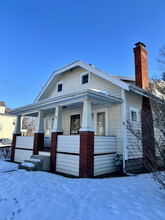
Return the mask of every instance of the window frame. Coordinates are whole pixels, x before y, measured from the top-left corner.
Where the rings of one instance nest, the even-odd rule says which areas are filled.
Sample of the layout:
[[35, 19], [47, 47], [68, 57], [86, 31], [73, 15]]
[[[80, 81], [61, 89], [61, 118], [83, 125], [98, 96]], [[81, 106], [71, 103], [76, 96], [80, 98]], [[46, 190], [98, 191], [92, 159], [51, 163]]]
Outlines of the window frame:
[[[57, 83], [56, 86], [56, 93], [64, 92], [63, 91], [63, 81], [61, 81]], [[60, 91], [58, 91], [58, 87], [61, 83], [62, 85], [62, 90]]]
[[[129, 114], [130, 122], [133, 123], [137, 123], [138, 125], [139, 121], [139, 110], [137, 108], [131, 107], [129, 109]], [[136, 112], [137, 118], [137, 120], [135, 121], [132, 120], [132, 112]]]
[[93, 122], [94, 134], [97, 135], [98, 135], [97, 132], [97, 113], [101, 113], [104, 112], [105, 114], [105, 135], [103, 136], [108, 136], [108, 124], [109, 120], [108, 113], [108, 108], [98, 108], [100, 109], [96, 109], [92, 110], [93, 118]]
[[[82, 86], [88, 84], [90, 84], [90, 72], [86, 71], [88, 72], [84, 72], [80, 74], [80, 85]], [[87, 75], [88, 75], [88, 82], [83, 84], [82, 81], [83, 81], [82, 78], [83, 76]]]

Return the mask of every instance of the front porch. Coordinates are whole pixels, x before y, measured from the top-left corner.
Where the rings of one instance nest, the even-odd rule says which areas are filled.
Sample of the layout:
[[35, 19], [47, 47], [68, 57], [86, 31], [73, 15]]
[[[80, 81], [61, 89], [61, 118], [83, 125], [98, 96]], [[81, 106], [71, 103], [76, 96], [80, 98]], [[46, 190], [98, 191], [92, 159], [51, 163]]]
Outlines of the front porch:
[[[59, 135], [57, 143], [56, 162], [56, 166], [54, 171], [68, 174], [76, 176], [79, 176], [80, 151], [80, 135], [68, 136], [70, 135]], [[101, 175], [107, 173], [115, 172], [116, 168], [114, 163], [114, 159], [116, 155], [116, 142], [115, 137], [101, 136], [94, 136], [94, 176]], [[33, 155], [33, 150], [34, 136], [17, 136], [16, 141], [14, 161], [21, 163], [28, 158]], [[40, 151], [37, 153], [40, 155], [51, 156], [51, 152], [50, 148], [46, 148], [46, 150]]]
[[82, 94], [73, 99], [67, 99], [61, 103], [56, 102], [53, 107], [51, 106], [43, 106], [36, 110], [31, 111], [30, 109], [26, 110], [22, 115], [37, 117], [37, 130], [34, 134], [34, 136], [20, 136], [20, 129], [21, 115], [17, 115], [17, 121], [13, 141], [12, 160], [20, 163], [32, 155], [36, 155], [36, 154], [48, 156], [50, 157], [50, 170], [53, 172], [59, 172], [81, 177], [90, 177], [117, 171], [114, 163], [119, 141], [123, 138], [112, 135], [111, 136], [109, 130], [115, 130], [111, 128], [109, 124], [109, 111], [115, 104], [120, 106], [122, 101], [118, 99], [110, 97], [107, 95], [91, 91], [84, 95]]

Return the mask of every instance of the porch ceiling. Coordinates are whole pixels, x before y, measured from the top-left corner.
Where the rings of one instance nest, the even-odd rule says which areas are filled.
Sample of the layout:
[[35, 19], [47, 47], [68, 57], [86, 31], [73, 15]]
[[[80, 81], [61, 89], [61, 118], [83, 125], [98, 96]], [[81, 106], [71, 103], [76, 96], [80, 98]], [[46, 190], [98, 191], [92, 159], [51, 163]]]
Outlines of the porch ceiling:
[[87, 89], [89, 90], [85, 90], [55, 97], [43, 100], [18, 108], [12, 110], [8, 113], [15, 115], [20, 115], [37, 116], [38, 109], [39, 110], [44, 110], [48, 112], [46, 113], [51, 113], [55, 111], [55, 106], [60, 105], [58, 106], [77, 107], [81, 107], [85, 98], [89, 98], [91, 101], [92, 105], [99, 105], [106, 106], [110, 106], [116, 103], [121, 103], [122, 101], [121, 99], [107, 95], [98, 91]]

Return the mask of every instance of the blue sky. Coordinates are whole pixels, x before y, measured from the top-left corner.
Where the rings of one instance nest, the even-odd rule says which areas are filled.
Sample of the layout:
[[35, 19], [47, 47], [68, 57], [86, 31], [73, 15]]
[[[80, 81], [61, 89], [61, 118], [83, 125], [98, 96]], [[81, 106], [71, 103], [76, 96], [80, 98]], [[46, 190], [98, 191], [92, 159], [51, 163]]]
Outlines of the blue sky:
[[[102, 70], [113, 75], [117, 75], [134, 76], [134, 56], [133, 51], [134, 43], [140, 41], [146, 44], [148, 52], [148, 64], [150, 77], [161, 74], [157, 60], [161, 46], [165, 44], [165, 16], [164, 12], [165, 4], [165, 0], [137, 0], [104, 0], [100, 1], [88, 0], [79, 1], [73, 0], [63, 0], [59, 1], [53, 0], [0, 0], [0, 26], [1, 30], [0, 39], [0, 100], [5, 101], [8, 107], [13, 108], [32, 103], [41, 89], [40, 85], [44, 85], [54, 70], [59, 68], [75, 61], [80, 60], [89, 63]], [[2, 83], [2, 80], [10, 81], [28, 86], [37, 89], [34, 91]]]

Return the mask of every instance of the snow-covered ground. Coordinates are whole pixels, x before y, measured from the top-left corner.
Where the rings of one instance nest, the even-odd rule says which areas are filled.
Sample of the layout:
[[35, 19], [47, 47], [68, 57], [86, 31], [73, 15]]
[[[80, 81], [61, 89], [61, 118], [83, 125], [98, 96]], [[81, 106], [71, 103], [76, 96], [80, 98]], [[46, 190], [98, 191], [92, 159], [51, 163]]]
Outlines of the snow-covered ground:
[[[165, 220], [165, 191], [159, 190], [149, 174], [128, 177], [97, 179], [72, 179], [44, 172], [29, 172], [22, 170], [15, 170], [17, 171], [0, 173], [0, 220], [10, 219], [29, 220], [47, 220], [51, 219], [62, 220], [108, 220], [137, 220]], [[1, 161], [0, 166], [0, 170], [4, 171], [4, 162]], [[11, 170], [10, 165], [8, 164], [8, 169]]]

